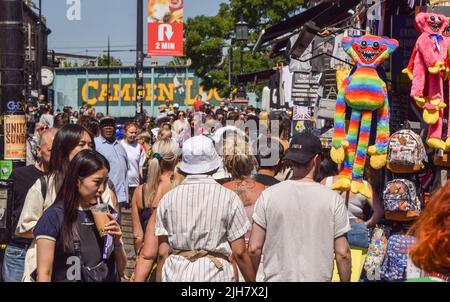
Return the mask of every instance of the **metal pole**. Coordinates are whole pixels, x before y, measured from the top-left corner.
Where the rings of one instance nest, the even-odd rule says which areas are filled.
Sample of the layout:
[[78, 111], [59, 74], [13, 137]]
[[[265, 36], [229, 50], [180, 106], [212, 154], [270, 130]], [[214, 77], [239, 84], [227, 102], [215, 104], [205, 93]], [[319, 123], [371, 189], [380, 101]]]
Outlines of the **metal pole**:
[[189, 90], [188, 79], [188, 67], [186, 67], [185, 72], [185, 87], [186, 85], [185, 92], [185, 97], [186, 95], [185, 102], [185, 109], [186, 111], [189, 105], [189, 102], [188, 97], [189, 99], [189, 95], [188, 88]]
[[110, 90], [109, 92], [110, 84], [110, 63], [110, 38], [108, 35], [108, 41], [107, 58], [107, 92], [106, 109], [106, 115], [109, 115], [109, 98]]
[[[1, 120], [0, 133], [0, 159], [14, 159], [14, 166], [20, 166], [25, 164], [26, 137], [25, 126], [25, 119], [22, 104], [24, 97], [23, 93], [25, 88], [24, 77], [24, 57], [25, 53], [24, 48], [23, 15], [22, 0], [0, 0], [0, 73], [1, 77], [0, 86], [0, 100], [1, 104], [0, 109]], [[5, 148], [11, 146], [8, 144], [14, 144], [14, 154], [6, 154]], [[8, 126], [5, 121], [13, 115], [14, 128]], [[10, 136], [9, 140], [3, 141], [6, 135]], [[19, 124], [23, 118], [23, 125]]]
[[231, 101], [232, 91], [232, 70], [233, 64], [232, 60], [233, 56], [233, 50], [232, 45], [230, 45], [229, 50], [229, 57], [228, 72], [229, 92], [230, 99]]
[[240, 50], [240, 73], [242, 76], [243, 72], [243, 45], [241, 45]]
[[143, 68], [144, 55], [143, 50], [143, 0], [137, 0], [137, 28], [136, 51], [136, 109], [136, 114], [143, 112], [144, 87]]
[[42, 81], [41, 77], [42, 59], [42, 25], [41, 27], [42, 21], [42, 0], [39, 0], [39, 10], [38, 31], [38, 43], [37, 47], [38, 61], [38, 74], [37, 72], [38, 80], [38, 94], [39, 96], [42, 92]]
[[151, 78], [151, 115], [154, 115], [154, 68], [152, 65]]

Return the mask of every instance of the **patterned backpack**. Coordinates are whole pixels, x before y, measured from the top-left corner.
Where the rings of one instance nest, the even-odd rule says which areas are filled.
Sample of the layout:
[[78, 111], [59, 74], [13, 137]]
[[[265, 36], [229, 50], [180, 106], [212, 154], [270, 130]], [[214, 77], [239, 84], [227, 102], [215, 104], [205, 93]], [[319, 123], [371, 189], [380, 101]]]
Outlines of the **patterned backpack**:
[[426, 161], [426, 152], [421, 137], [411, 130], [404, 129], [396, 132], [389, 138], [388, 149], [387, 168], [394, 173], [413, 173], [422, 170], [424, 166], [423, 162]]
[[406, 280], [406, 276], [408, 260], [408, 248], [415, 243], [415, 238], [411, 236], [402, 234], [395, 234], [389, 237], [386, 254], [384, 258], [383, 263], [381, 267], [381, 279], [387, 281], [401, 281]]
[[380, 225], [375, 228], [370, 242], [366, 258], [364, 264], [364, 268], [366, 272], [367, 279], [370, 281], [377, 281], [381, 280], [381, 266], [383, 262], [386, 252], [388, 243], [388, 239], [391, 232], [391, 228], [384, 225]]
[[421, 209], [420, 201], [416, 194], [416, 189], [414, 183], [405, 179], [395, 179], [386, 183], [383, 193], [383, 200], [385, 215], [385, 219], [393, 221], [409, 221], [415, 219], [420, 215]]

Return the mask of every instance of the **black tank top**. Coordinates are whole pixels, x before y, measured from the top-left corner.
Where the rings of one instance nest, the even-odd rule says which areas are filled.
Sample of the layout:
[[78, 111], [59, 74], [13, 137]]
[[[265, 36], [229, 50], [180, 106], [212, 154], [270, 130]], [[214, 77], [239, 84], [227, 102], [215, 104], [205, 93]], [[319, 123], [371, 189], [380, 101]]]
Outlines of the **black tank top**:
[[150, 207], [151, 208], [146, 207], [145, 199], [144, 198], [145, 184], [144, 184], [141, 191], [142, 192], [141, 196], [142, 195], [141, 199], [143, 208], [140, 210], [139, 211], [139, 215], [141, 224], [144, 232], [145, 232], [147, 225], [152, 213], [152, 208]]

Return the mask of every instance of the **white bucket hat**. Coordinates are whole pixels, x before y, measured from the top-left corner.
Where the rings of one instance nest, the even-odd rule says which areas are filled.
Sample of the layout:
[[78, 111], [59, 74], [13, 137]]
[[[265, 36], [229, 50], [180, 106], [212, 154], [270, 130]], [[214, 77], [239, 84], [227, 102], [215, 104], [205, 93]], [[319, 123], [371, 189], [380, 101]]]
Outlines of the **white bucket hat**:
[[179, 169], [184, 172], [190, 174], [205, 174], [212, 171], [216, 170], [220, 165], [220, 159], [214, 147], [212, 140], [203, 135], [199, 135], [190, 138], [183, 143], [182, 150], [182, 161], [179, 166]]

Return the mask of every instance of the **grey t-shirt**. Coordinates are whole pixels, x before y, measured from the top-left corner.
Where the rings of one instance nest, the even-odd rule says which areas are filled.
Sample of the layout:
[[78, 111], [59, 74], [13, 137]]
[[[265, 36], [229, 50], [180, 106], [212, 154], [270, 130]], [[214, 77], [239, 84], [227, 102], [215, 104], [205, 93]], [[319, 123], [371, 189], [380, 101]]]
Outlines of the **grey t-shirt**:
[[331, 281], [334, 263], [334, 239], [347, 233], [350, 229], [348, 214], [343, 198], [335, 192], [317, 183], [288, 180], [271, 187], [262, 192], [256, 203], [253, 218], [256, 223], [267, 231], [263, 248], [264, 262], [263, 261], [264, 281], [273, 281], [318, 282]]

